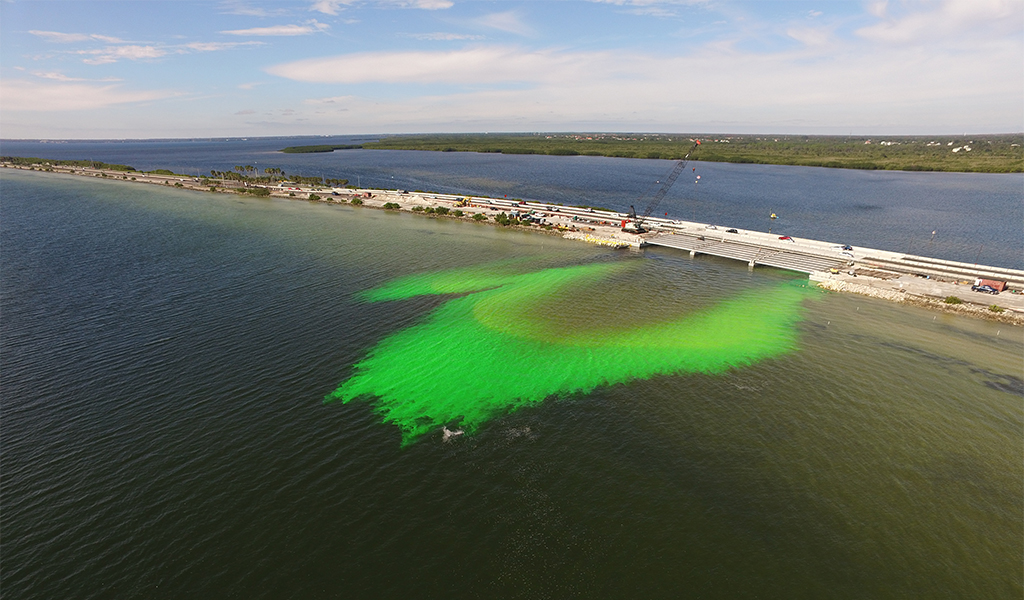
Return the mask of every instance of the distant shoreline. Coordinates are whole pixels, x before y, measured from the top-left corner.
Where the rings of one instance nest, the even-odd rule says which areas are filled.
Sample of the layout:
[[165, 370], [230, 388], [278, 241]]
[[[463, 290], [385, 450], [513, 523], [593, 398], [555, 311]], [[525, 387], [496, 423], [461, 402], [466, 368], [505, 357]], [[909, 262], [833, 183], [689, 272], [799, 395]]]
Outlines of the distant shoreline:
[[[0, 161], [0, 167], [24, 171], [93, 177], [129, 183], [143, 183], [209, 193], [229, 193], [365, 207], [384, 210], [416, 212], [433, 217], [442, 217], [532, 231], [614, 248], [642, 247], [645, 237], [619, 230], [619, 220], [625, 216], [615, 211], [554, 205], [518, 200], [391, 190], [317, 187], [285, 182], [275, 186], [250, 186], [246, 181], [200, 178], [163, 171], [147, 173], [124, 169], [124, 165], [104, 165], [111, 168], [97, 168], [55, 164], [19, 165]], [[861, 265], [847, 273], [811, 275], [810, 281], [824, 290], [856, 294], [948, 312], [1016, 325], [1024, 325], [1024, 295], [1008, 293], [994, 297], [965, 290], [963, 281], [924, 278], [898, 272], [880, 272], [876, 266]], [[526, 211], [534, 213], [521, 219], [511, 216]], [[694, 223], [686, 223], [681, 227], [705, 227]], [[741, 231], [740, 235], [761, 233]], [[956, 297], [959, 301], [951, 304], [951, 297]]]
[[800, 166], [846, 169], [991, 173], [1024, 173], [1024, 134], [1007, 134], [960, 136], [883, 136], [879, 137], [694, 134], [568, 134], [447, 134], [388, 136], [377, 141], [358, 144], [317, 144], [282, 148], [283, 153], [319, 153], [351, 149], [376, 149], [547, 155], [552, 156], [601, 156], [605, 157], [679, 160], [697, 139], [703, 143], [692, 157], [693, 161]]

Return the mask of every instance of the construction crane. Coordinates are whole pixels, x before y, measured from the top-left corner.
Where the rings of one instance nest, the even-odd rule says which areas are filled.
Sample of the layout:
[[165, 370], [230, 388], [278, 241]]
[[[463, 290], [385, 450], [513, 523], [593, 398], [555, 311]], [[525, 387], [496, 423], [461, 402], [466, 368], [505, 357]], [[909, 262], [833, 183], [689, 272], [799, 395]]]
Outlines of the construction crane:
[[[694, 144], [684, 156], [678, 161], [664, 181], [660, 189], [654, 194], [642, 215], [638, 217], [634, 205], [630, 205], [629, 219], [623, 220], [621, 227], [623, 231], [631, 233], [643, 233], [647, 230], [642, 226], [667, 193], [686, 166], [693, 151], [701, 144], [697, 139]], [[638, 205], [643, 197], [637, 200]]]

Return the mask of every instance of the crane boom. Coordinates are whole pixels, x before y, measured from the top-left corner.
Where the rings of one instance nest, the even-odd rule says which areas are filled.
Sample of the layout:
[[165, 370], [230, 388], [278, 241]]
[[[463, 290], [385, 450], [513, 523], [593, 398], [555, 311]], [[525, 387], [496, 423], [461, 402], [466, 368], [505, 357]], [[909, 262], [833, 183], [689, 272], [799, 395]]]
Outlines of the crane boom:
[[644, 232], [643, 224], [662, 200], [686, 166], [693, 151], [701, 144], [698, 139], [685, 155], [676, 164], [665, 180], [661, 187], [654, 195], [641, 216], [637, 216], [635, 208], [631, 204], [631, 216], [638, 234]]

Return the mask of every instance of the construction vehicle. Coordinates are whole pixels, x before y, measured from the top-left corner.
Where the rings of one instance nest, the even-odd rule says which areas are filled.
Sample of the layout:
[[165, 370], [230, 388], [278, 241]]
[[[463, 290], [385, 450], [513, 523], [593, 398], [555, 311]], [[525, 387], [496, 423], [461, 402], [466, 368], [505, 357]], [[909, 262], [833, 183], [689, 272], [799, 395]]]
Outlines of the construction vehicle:
[[[621, 228], [623, 232], [640, 234], [648, 231], [644, 227], [644, 223], [667, 193], [686, 166], [693, 151], [701, 144], [697, 139], [694, 144], [684, 156], [674, 166], [659, 189], [652, 197], [642, 215], [638, 216], [634, 205], [630, 205], [630, 212], [627, 219], [621, 221]], [[643, 197], [635, 201], [638, 205]]]

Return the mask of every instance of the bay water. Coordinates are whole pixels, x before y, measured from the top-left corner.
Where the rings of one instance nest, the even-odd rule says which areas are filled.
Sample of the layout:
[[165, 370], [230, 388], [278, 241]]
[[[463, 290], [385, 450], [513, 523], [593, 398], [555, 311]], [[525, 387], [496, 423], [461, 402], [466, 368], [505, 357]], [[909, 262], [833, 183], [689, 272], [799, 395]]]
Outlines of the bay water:
[[[510, 598], [1020, 598], [1024, 529], [1024, 331], [1020, 328], [811, 289], [797, 274], [667, 250], [613, 251], [545, 235], [362, 208], [200, 193], [96, 179], [6, 170], [0, 173], [0, 524], [3, 536], [0, 583], [6, 598], [382, 598], [401, 597]], [[447, 402], [468, 385], [513, 399], [481, 408]]]
[[[869, 171], [784, 166], [700, 162], [696, 159], [652, 211], [652, 215], [786, 235], [970, 263], [1024, 269], [1024, 174]], [[582, 156], [513, 155], [478, 153], [366, 150], [341, 150], [330, 153], [284, 154], [279, 150], [289, 146], [319, 144], [360, 144], [377, 138], [368, 136], [186, 140], [64, 141], [56, 142], [0, 140], [1, 154], [59, 159], [84, 159], [129, 165], [141, 170], [167, 169], [180, 174], [205, 175], [211, 170], [230, 171], [237, 165], [253, 165], [261, 174], [265, 168], [280, 168], [290, 174], [348, 179], [351, 184], [367, 187], [485, 195], [600, 207], [627, 213], [632, 204], [641, 215], [651, 204], [651, 198], [674, 165], [673, 161]]]

